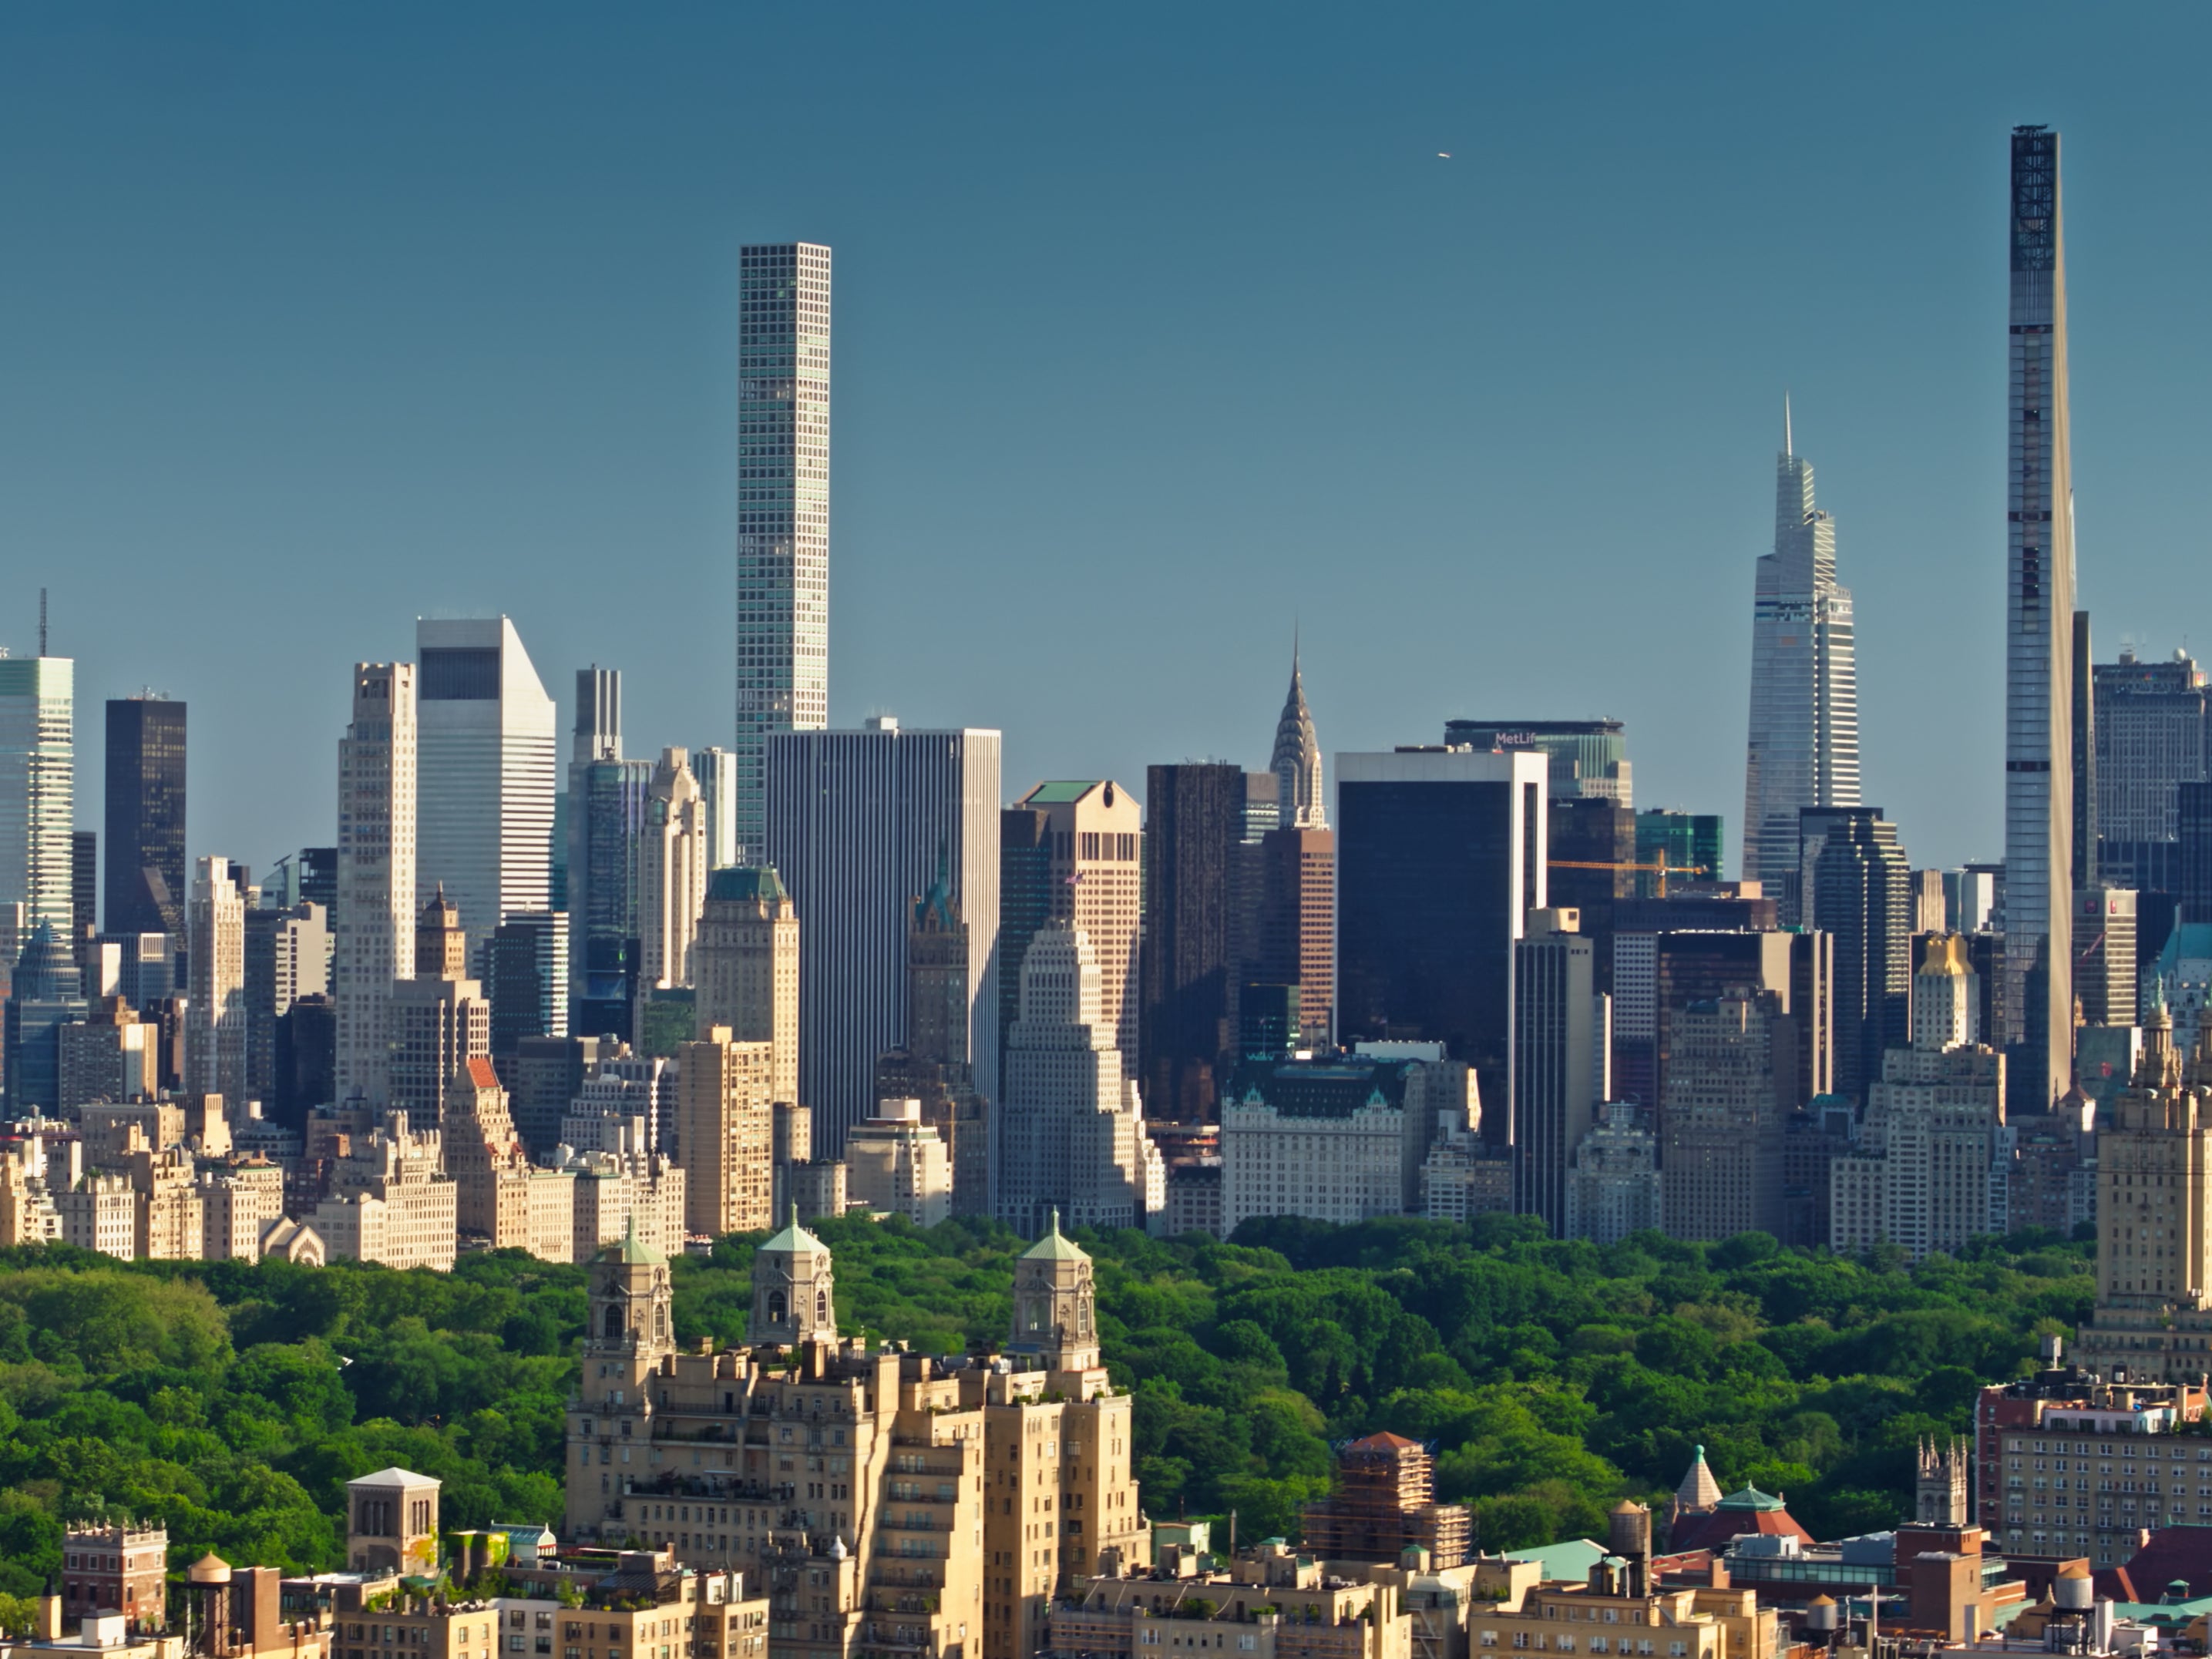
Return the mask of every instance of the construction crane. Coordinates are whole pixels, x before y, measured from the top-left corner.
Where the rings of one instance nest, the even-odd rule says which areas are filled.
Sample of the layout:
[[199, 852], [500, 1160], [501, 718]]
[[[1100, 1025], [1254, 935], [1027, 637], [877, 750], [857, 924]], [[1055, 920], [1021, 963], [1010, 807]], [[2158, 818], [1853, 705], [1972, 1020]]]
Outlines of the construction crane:
[[1669, 863], [1662, 854], [1657, 862], [1619, 862], [1547, 860], [1547, 869], [1599, 870], [1656, 873], [1656, 896], [1663, 899], [1666, 896], [1668, 874], [1701, 876], [1709, 873], [1709, 866]]

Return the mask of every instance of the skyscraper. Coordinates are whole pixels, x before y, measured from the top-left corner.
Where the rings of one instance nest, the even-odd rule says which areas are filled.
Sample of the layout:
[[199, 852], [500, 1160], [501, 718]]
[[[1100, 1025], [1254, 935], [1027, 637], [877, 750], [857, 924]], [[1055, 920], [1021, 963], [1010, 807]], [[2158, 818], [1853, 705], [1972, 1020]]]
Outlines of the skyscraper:
[[[2095, 835], [2094, 877], [2133, 889], [2179, 894], [2181, 882], [2178, 799], [2182, 786], [2206, 779], [2212, 752], [2212, 706], [2209, 706], [2204, 674], [2185, 651], [2177, 650], [2169, 660], [2142, 659], [2124, 646], [2116, 662], [2094, 665], [2093, 682]], [[2087, 837], [2089, 829], [2077, 822], [2077, 841]], [[2207, 919], [2193, 912], [2188, 921]]]
[[1278, 781], [1277, 817], [1274, 827], [1325, 829], [1328, 827], [1322, 757], [1311, 717], [1304, 693], [1299, 654], [1294, 641], [1293, 673], [1279, 721], [1269, 768]]
[[1109, 781], [1051, 781], [1036, 785], [1019, 805], [1042, 810], [1049, 878], [1047, 887], [1048, 915], [1073, 921], [1088, 939], [1101, 975], [1103, 1009], [1116, 1048], [1127, 1060], [1139, 1052], [1140, 914], [1143, 902], [1143, 814], [1139, 804], [1123, 787]]
[[1236, 994], [1244, 965], [1236, 903], [1238, 863], [1243, 855], [1244, 774], [1239, 766], [1218, 762], [1150, 766], [1147, 774], [1149, 854], [1144, 864], [1146, 935], [1140, 954], [1141, 1001], [1138, 1064], [1131, 1071], [1140, 1079], [1150, 1113], [1164, 1120], [1196, 1123], [1213, 1118], [1217, 1068], [1231, 1059], [1237, 1044]]
[[1401, 1038], [1443, 1042], [1449, 1057], [1474, 1066], [1485, 1102], [1510, 1102], [1513, 951], [1528, 911], [1546, 905], [1547, 757], [1534, 752], [1481, 753], [1439, 748], [1382, 753], [1341, 753], [1337, 759], [1337, 1037], [1340, 1042]]
[[1908, 901], [1908, 860], [1899, 843], [1895, 826], [1883, 820], [1878, 808], [1859, 807], [1805, 814], [1808, 842], [1820, 824], [1820, 851], [1808, 861], [1808, 922], [1834, 939], [1834, 1091], [1864, 1104], [1869, 1089], [1883, 1077], [1883, 1055], [1888, 1049], [1909, 1047], [1912, 921]]
[[498, 925], [511, 912], [550, 909], [557, 749], [557, 714], [508, 617], [463, 620], [417, 619], [420, 670], [416, 907], [418, 911], [440, 887], [462, 915], [471, 966]]
[[1103, 1010], [1102, 975], [1082, 928], [1061, 918], [1039, 931], [1024, 957], [1019, 1016], [1009, 1037], [1004, 1099], [999, 1115], [998, 1213], [1018, 1231], [1035, 1231], [1034, 1221], [1051, 1211], [1067, 1217], [1073, 1225], [1106, 1229], [1144, 1225], [1146, 1217], [1146, 1156], [1152, 1152], [1133, 1092], [1125, 1089], [1121, 1058]]
[[1498, 720], [1462, 718], [1446, 721], [1444, 740], [1447, 745], [1467, 745], [1479, 751], [1528, 750], [1543, 752], [1549, 761], [1548, 788], [1551, 799], [1604, 799], [1632, 807], [1632, 769], [1626, 757], [1624, 723], [1611, 718]]
[[888, 715], [856, 732], [800, 732], [772, 735], [766, 745], [767, 808], [762, 840], [797, 912], [800, 934], [799, 1100], [812, 1109], [815, 1156], [837, 1157], [847, 1127], [872, 1115], [876, 1058], [903, 1040], [908, 1028], [907, 931], [914, 896], [927, 891], [942, 852], [951, 875], [951, 895], [969, 931], [968, 1012], [979, 1091], [988, 1099], [997, 1092], [997, 966], [1000, 733], [992, 730], [904, 731]]
[[736, 736], [737, 844], [732, 862], [763, 863], [764, 741], [775, 732], [820, 730], [828, 725], [828, 653], [831, 255], [826, 246], [800, 242], [741, 247]]
[[967, 927], [951, 896], [949, 860], [942, 857], [931, 889], [915, 901], [908, 936], [908, 1027], [904, 1045], [878, 1057], [875, 1092], [878, 1102], [914, 1102], [915, 1118], [911, 1128], [886, 1133], [890, 1141], [915, 1148], [926, 1164], [930, 1155], [920, 1137], [934, 1136], [951, 1167], [946, 1186], [951, 1214], [981, 1215], [992, 1213], [991, 1143], [987, 1104], [976, 1091], [969, 1048], [969, 942]]
[[337, 1033], [336, 1089], [341, 1101], [358, 1095], [374, 1104], [387, 1103], [390, 1080], [391, 1003], [393, 982], [411, 974], [416, 858], [417, 710], [414, 664], [356, 664], [354, 672], [352, 720], [339, 746], [337, 896], [332, 976]]
[[191, 894], [187, 1057], [189, 1091], [221, 1095], [232, 1109], [241, 1109], [246, 1095], [249, 1017], [246, 986], [246, 920], [249, 901], [245, 871], [221, 856], [199, 859]]
[[1785, 398], [1784, 443], [1778, 456], [1774, 551], [1758, 560], [1741, 877], [1788, 886], [1797, 875], [1798, 813], [1804, 806], [1855, 805], [1860, 801], [1860, 762], [1851, 594], [1836, 581], [1835, 531], [1830, 515], [1814, 507], [1813, 466], [1796, 453]]
[[281, 1024], [296, 1000], [307, 996], [325, 997], [329, 984], [330, 948], [328, 910], [309, 900], [282, 906], [264, 903], [244, 915], [243, 979], [246, 1018], [245, 1096], [265, 1103], [271, 1117], [283, 1082], [276, 1065]]
[[2016, 1000], [2017, 1090], [2022, 1099], [2045, 1105], [2069, 1085], [2071, 1061], [2072, 706], [2075, 559], [2058, 134], [2041, 125], [2022, 125], [2011, 137], [2006, 775], [2006, 945], [2008, 978], [2025, 990]]
[[110, 700], [106, 705], [105, 826], [106, 930], [112, 933], [164, 932], [171, 929], [176, 916], [165, 915], [146, 877], [149, 871], [159, 872], [171, 905], [181, 902], [186, 891], [186, 703], [149, 696]]
[[33, 658], [0, 659], [0, 907], [21, 902], [25, 937], [43, 921], [68, 947], [73, 917], [71, 836], [73, 823], [73, 659], [42, 655]]
[[1598, 1060], [1604, 1033], [1600, 1030], [1592, 943], [1579, 935], [1575, 913], [1549, 908], [1528, 913], [1526, 935], [1515, 946], [1515, 1030], [1513, 1121], [1518, 1212], [1540, 1216], [1557, 1236], [1566, 1237], [1568, 1173], [1573, 1154], [1592, 1127], [1595, 1109], [1601, 1097]]
[[392, 998], [389, 1103], [419, 1131], [440, 1125], [465, 1060], [489, 1057], [491, 1009], [479, 982], [468, 975], [465, 921], [442, 891], [435, 891], [416, 922], [412, 976], [395, 981]]
[[772, 1050], [771, 1101], [796, 1103], [799, 1094], [800, 930], [795, 908], [774, 868], [732, 866], [714, 872], [709, 881], [695, 949], [696, 1040], [705, 1042], [715, 1028], [727, 1029], [735, 1042], [769, 1044]]
[[639, 865], [640, 963], [637, 988], [641, 995], [654, 987], [690, 987], [695, 982], [692, 958], [710, 869], [708, 811], [684, 748], [664, 748], [650, 790]]

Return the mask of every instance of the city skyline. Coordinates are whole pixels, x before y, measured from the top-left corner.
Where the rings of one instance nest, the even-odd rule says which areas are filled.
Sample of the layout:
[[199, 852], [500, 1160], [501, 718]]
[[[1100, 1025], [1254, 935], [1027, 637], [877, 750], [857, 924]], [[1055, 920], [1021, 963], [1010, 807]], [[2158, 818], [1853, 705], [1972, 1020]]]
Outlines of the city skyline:
[[[2001, 130], [2030, 118], [2069, 129], [2093, 283], [2075, 283], [2084, 359], [2081, 510], [2130, 556], [2095, 567], [2100, 639], [2162, 653], [2189, 625], [2155, 599], [2190, 543], [2172, 487], [2191, 429], [2181, 398], [2197, 345], [2144, 332], [2191, 234], [2155, 210], [2179, 166], [2157, 122], [2113, 90], [2124, 25], [2061, 84], [1996, 53], [1938, 114], [1918, 109], [1791, 140], [1787, 167], [1822, 204], [1823, 258], [1727, 269], [1742, 241], [1771, 230], [1757, 191], [1772, 167], [1735, 142], [1771, 112], [1748, 90], [1670, 130], [1668, 166], [1696, 185], [1655, 290], [1632, 301], [1557, 280], [1591, 250], [1579, 222], [1540, 257], [1468, 264], [1490, 239], [1540, 230], [1552, 202], [1600, 188], [1654, 113], [1635, 98], [1582, 131], [1583, 95], [1542, 75], [1484, 120], [1489, 144], [1414, 143], [1470, 118], [1463, 93], [1358, 76], [1346, 110], [1310, 135], [1249, 114], [1286, 163], [1254, 174], [1254, 219], [1199, 234], [1180, 292], [1216, 336], [1197, 402], [1130, 419], [1152, 347], [1099, 367], [1070, 331], [1136, 341], [1152, 302], [1119, 295], [1084, 265], [1097, 235], [1129, 234], [1135, 204], [1109, 192], [1093, 229], [1060, 225], [950, 290], [945, 243], [1036, 185], [1026, 164], [984, 167], [968, 205], [929, 185], [905, 206], [862, 182], [860, 82], [837, 78], [821, 95], [858, 128], [811, 160], [765, 139], [796, 171], [687, 173], [628, 208], [658, 274], [651, 283], [489, 258], [487, 236], [546, 237], [544, 201], [459, 225], [436, 189], [410, 211], [405, 173], [356, 179], [349, 213], [436, 262], [440, 283], [375, 297], [327, 265], [332, 223], [316, 218], [295, 266], [256, 283], [210, 231], [193, 233], [167, 317], [220, 326], [266, 410], [226, 398], [204, 433], [173, 425], [169, 379], [82, 332], [85, 305], [136, 306], [120, 277], [74, 301], [44, 252], [3, 280], [11, 305], [54, 327], [69, 358], [34, 344], [4, 407], [27, 483], [0, 527], [31, 554], [0, 591], [0, 637], [27, 649], [38, 584], [54, 588], [55, 648], [77, 656], [84, 705], [153, 682], [196, 703], [194, 846], [261, 866], [330, 817], [330, 779], [270, 777], [268, 757], [313, 753], [345, 719], [331, 680], [301, 663], [404, 659], [408, 617], [507, 609], [548, 676], [595, 659], [629, 667], [639, 748], [717, 737], [732, 696], [730, 550], [736, 528], [738, 245], [757, 235], [818, 235], [844, 262], [833, 726], [885, 708], [917, 724], [1005, 728], [1008, 779], [1135, 775], [1142, 763], [1227, 749], [1251, 767], [1282, 635], [1302, 616], [1310, 686], [1334, 745], [1358, 750], [1421, 738], [1443, 717], [1526, 705], [1532, 685], [1564, 713], [1628, 716], [1645, 803], [1729, 812], [1735, 766], [1695, 726], [1705, 705], [1740, 702], [1746, 641], [1705, 641], [1709, 610], [1738, 607], [1761, 541], [1757, 483], [1773, 398], [1787, 386], [1850, 538], [1861, 627], [1881, 647], [1862, 665], [1869, 798], [1883, 801], [1922, 862], [1953, 865], [1998, 851], [2001, 779], [1948, 793], [1949, 744], [1912, 710], [1931, 690], [1966, 730], [1999, 732], [2001, 631], [1986, 616], [2004, 437], [1990, 415]], [[1339, 489], [1276, 422], [1312, 410], [1265, 360], [1346, 255], [1326, 246], [1303, 276], [1264, 256], [1297, 175], [1317, 179], [1309, 209], [1355, 191], [1405, 234], [1387, 281], [1423, 351], [1389, 366], [1379, 429], [1335, 437], [1377, 488]], [[114, 650], [96, 635], [175, 638], [153, 573], [220, 545], [236, 592], [273, 594], [313, 560], [319, 626], [258, 640], [255, 679], [313, 688], [271, 708], [220, 654]], [[1079, 570], [1089, 616], [1176, 665], [1109, 712], [1055, 689], [1016, 709], [974, 659], [1033, 669]], [[331, 352], [320, 386], [354, 393], [333, 434], [383, 475], [374, 511], [332, 514], [349, 488], [311, 433], [298, 381], [262, 354], [318, 340]], [[1509, 619], [1543, 603], [1537, 574], [1587, 552], [1601, 599], [1576, 617], [1585, 660], [1571, 665]], [[664, 62], [617, 55], [605, 72], [666, 83], [668, 115], [613, 153], [666, 180], [696, 90]], [[237, 210], [275, 184], [253, 171], [216, 189], [223, 136], [186, 121], [176, 138], [195, 189]], [[163, 469], [161, 527], [85, 482], [94, 464]], [[617, 570], [697, 587], [696, 605], [603, 605], [587, 599]], [[987, 306], [1006, 332], [944, 374], [925, 318], [964, 327]], [[1657, 430], [1638, 411], [1683, 350], [1711, 366]], [[428, 113], [463, 179], [489, 163], [459, 107], [433, 96]], [[1125, 163], [1141, 179], [1199, 135], [1182, 105]], [[512, 112], [533, 133], [556, 52], [526, 51]], [[467, 385], [392, 329], [445, 343], [465, 315], [476, 340]], [[1827, 99], [1881, 90], [1895, 73], [1844, 47]], [[1190, 633], [1196, 615], [1232, 595], [1255, 611], [1250, 640]], [[332, 43], [305, 28], [264, 41], [312, 81]], [[973, 138], [931, 118], [916, 130], [921, 158], [969, 159]], [[1480, 319], [1519, 307], [1539, 270], [1554, 284], [1520, 340]], [[579, 235], [615, 210], [588, 178], [559, 202]], [[1313, 43], [1275, 42], [1262, 54], [1294, 83], [1319, 72]], [[1875, 213], [1913, 273], [1902, 285], [1861, 244]], [[1210, 428], [1206, 499], [1169, 450]], [[1201, 603], [1148, 614], [1142, 595], [1171, 574]], [[241, 441], [278, 483], [245, 512]], [[1381, 580], [1329, 583], [1334, 550], [1350, 545]], [[3, 120], [70, 121], [33, 88]], [[1561, 487], [1593, 447], [1608, 457], [1602, 488]], [[1152, 198], [1162, 224], [1179, 229], [1197, 198], [1182, 190]], [[1589, 71], [1601, 99], [1627, 73], [1612, 45]], [[1255, 154], [1243, 143], [1188, 188], [1208, 189]], [[1568, 141], [1538, 158], [1493, 120]], [[1594, 332], [1585, 347], [1551, 331], [1566, 302]], [[76, 158], [104, 183], [121, 137]], [[1668, 344], [1643, 344], [1647, 307], [1668, 308]], [[276, 119], [298, 94], [271, 85], [252, 106]], [[453, 408], [417, 422], [402, 383]], [[1819, 334], [1773, 327], [1780, 311], [1824, 317]], [[1929, 49], [1955, 70], [1966, 42], [1949, 29]], [[1091, 136], [1082, 100], [1048, 131]], [[1680, 581], [1639, 585], [1626, 550]], [[1102, 486], [1133, 466], [1152, 501]], [[98, 778], [80, 789], [79, 823], [97, 823]], [[368, 374], [355, 329], [398, 371]], [[1480, 269], [1484, 305], [1466, 307], [1461, 273]], [[1352, 535], [1352, 497], [1385, 505]], [[1097, 582], [1110, 545], [1127, 580]], [[35, 40], [65, 65], [82, 43]], [[306, 154], [335, 140], [303, 118]], [[68, 416], [100, 412], [98, 446]], [[236, 335], [249, 301], [268, 331]], [[1619, 224], [1601, 192], [1589, 220]]]

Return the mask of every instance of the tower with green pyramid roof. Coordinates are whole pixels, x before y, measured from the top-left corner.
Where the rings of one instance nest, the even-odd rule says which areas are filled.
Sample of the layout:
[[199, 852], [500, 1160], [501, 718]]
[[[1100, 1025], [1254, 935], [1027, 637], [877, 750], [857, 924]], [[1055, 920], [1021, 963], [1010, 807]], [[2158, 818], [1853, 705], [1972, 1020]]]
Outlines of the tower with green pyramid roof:
[[623, 1237], [601, 1247], [590, 1266], [584, 1374], [586, 1392], [612, 1389], [635, 1389], [666, 1354], [673, 1352], [672, 1293], [668, 1261], [640, 1237], [634, 1212]]
[[757, 1248], [752, 1267], [753, 1307], [748, 1324], [748, 1340], [751, 1344], [794, 1346], [815, 1340], [835, 1346], [837, 1340], [831, 1252], [820, 1240], [800, 1224], [795, 1203], [789, 1207], [787, 1226]]
[[1008, 1352], [1038, 1356], [1046, 1370], [1057, 1372], [1088, 1371], [1100, 1364], [1092, 1259], [1060, 1231], [1059, 1211], [1053, 1209], [1046, 1235], [1021, 1255], [1015, 1263], [1014, 1314]]

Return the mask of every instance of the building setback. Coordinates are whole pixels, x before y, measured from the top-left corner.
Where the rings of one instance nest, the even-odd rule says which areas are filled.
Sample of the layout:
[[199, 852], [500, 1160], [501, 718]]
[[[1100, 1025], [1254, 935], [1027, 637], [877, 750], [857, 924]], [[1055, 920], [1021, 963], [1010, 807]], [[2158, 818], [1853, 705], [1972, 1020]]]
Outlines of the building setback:
[[1752, 680], [1741, 868], [1744, 879], [1772, 883], [1785, 902], [1796, 866], [1799, 812], [1806, 807], [1856, 806], [1860, 799], [1860, 765], [1852, 597], [1836, 580], [1835, 528], [1830, 515], [1814, 506], [1813, 467], [1795, 453], [1786, 398], [1784, 443], [1778, 459], [1774, 551], [1759, 558], [1755, 589]]

